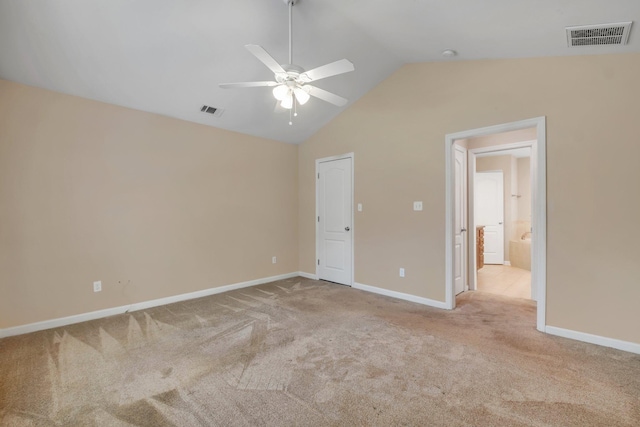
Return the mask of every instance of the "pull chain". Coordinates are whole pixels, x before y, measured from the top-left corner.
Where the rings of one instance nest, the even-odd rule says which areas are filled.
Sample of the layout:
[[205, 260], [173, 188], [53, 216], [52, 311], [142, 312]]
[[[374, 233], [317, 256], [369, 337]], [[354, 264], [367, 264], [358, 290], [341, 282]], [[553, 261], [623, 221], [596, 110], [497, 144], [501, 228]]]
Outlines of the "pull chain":
[[[292, 30], [292, 10], [295, 0], [288, 0], [289, 12], [289, 65], [293, 64], [293, 51]], [[297, 100], [294, 94], [290, 93], [293, 99], [293, 108], [289, 110], [289, 125], [292, 126], [293, 122], [293, 117], [297, 117]]]

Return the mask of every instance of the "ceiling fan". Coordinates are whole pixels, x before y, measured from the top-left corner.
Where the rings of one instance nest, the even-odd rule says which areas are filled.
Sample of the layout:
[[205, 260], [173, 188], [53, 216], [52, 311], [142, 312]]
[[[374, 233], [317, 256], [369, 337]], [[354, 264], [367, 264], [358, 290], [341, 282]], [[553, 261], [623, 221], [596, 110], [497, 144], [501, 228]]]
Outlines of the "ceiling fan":
[[349, 101], [342, 97], [309, 84], [321, 79], [353, 71], [355, 70], [354, 65], [346, 59], [337, 61], [306, 71], [300, 66], [293, 64], [292, 19], [292, 7], [299, 0], [283, 0], [289, 6], [289, 63], [281, 65], [259, 45], [250, 44], [244, 46], [248, 50], [273, 72], [275, 81], [264, 81], [229, 83], [220, 84], [220, 88], [274, 87], [273, 94], [283, 108], [291, 110], [297, 104], [304, 105], [312, 96], [337, 106], [343, 106]]

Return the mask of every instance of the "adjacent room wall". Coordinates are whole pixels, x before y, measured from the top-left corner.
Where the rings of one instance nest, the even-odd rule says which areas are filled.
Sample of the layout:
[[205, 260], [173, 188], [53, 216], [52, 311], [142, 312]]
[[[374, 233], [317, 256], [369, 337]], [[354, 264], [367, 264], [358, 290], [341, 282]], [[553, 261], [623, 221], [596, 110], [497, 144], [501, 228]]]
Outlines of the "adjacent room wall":
[[523, 221], [531, 221], [532, 217], [531, 202], [531, 171], [530, 166], [531, 162], [529, 157], [517, 158], [518, 184], [518, 208], [518, 220]]
[[[182, 121], [0, 80], [0, 329], [154, 299], [298, 271], [297, 220], [297, 147]], [[91, 282], [101, 279], [103, 292], [93, 293]], [[277, 256], [277, 264], [272, 264], [272, 256]]]
[[[640, 144], [636, 143], [640, 130], [636, 106], [640, 88], [640, 54], [613, 55], [412, 64], [403, 67], [299, 147], [300, 247], [300, 270], [315, 273], [314, 159], [349, 152], [355, 152], [355, 203], [363, 203], [363, 212], [355, 212], [355, 282], [442, 301], [445, 297], [445, 134], [543, 116], [547, 116], [547, 325], [640, 343], [639, 279], [640, 275], [640, 227], [635, 226], [640, 216], [640, 199], [638, 195]], [[413, 200], [424, 200], [424, 212], [412, 212]], [[398, 267], [406, 268], [406, 278], [398, 278]]]

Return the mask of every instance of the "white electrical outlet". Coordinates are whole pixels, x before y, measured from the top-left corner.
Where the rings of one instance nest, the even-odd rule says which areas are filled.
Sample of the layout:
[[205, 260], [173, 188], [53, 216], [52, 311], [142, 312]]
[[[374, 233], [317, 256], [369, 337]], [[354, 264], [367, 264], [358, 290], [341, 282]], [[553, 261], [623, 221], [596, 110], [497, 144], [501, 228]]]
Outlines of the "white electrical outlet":
[[401, 277], [405, 277], [405, 270], [404, 268], [400, 268], [399, 271], [399, 276]]
[[422, 211], [423, 209], [423, 202], [421, 201], [414, 201], [413, 204], [413, 210], [416, 211]]
[[277, 263], [277, 259], [276, 256], [273, 256], [272, 259], [272, 264], [276, 264]]
[[93, 291], [96, 292], [101, 292], [102, 288], [102, 286], [101, 281], [94, 281], [93, 284]]

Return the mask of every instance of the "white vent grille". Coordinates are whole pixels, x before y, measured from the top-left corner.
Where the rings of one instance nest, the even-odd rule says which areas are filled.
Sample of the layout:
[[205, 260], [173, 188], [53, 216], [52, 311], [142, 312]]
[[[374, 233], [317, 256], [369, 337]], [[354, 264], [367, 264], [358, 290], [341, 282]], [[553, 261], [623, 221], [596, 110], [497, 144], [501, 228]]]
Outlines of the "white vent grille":
[[567, 39], [568, 47], [608, 45], [622, 45], [627, 44], [632, 22], [623, 22], [621, 23], [566, 27]]
[[200, 110], [202, 112], [210, 114], [216, 117], [220, 117], [224, 111], [221, 109], [205, 105], [203, 105]]

